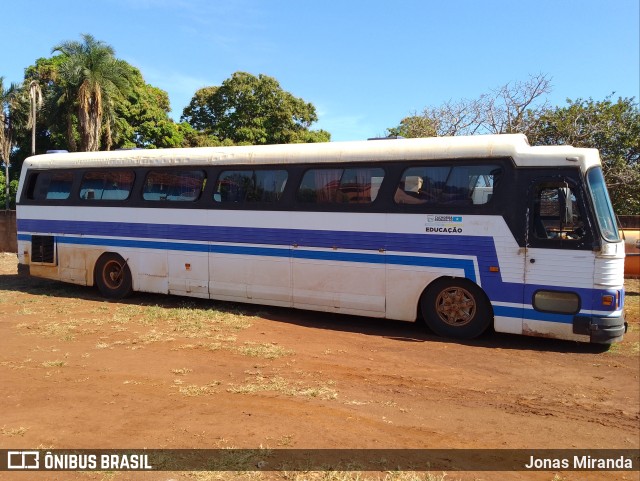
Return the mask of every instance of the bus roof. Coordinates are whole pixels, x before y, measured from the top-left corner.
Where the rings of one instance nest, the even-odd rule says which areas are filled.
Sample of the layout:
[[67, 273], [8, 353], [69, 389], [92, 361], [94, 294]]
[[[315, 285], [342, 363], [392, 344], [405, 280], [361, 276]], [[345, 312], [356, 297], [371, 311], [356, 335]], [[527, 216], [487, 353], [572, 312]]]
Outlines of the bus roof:
[[33, 156], [25, 160], [24, 167], [36, 169], [85, 167], [163, 166], [208, 165], [250, 165], [271, 164], [357, 162], [417, 160], [428, 160], [511, 157], [517, 166], [544, 166], [579, 165], [583, 171], [601, 163], [596, 149], [579, 149], [569, 146], [531, 147], [524, 134], [505, 134], [498, 135], [457, 136], [413, 139], [392, 139], [376, 141], [358, 141], [275, 145], [123, 150], [92, 152], [58, 153]]

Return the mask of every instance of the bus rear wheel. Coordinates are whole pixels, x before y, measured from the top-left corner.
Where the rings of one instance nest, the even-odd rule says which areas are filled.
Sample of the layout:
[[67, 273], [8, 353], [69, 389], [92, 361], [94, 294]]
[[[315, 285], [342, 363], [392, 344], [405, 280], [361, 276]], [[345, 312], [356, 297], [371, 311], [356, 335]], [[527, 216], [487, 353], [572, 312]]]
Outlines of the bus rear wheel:
[[97, 261], [95, 269], [95, 282], [102, 296], [112, 299], [120, 299], [126, 297], [132, 291], [132, 278], [131, 273], [126, 261], [120, 255], [112, 253], [108, 253], [102, 255]]
[[436, 334], [445, 337], [463, 339], [472, 339], [482, 334], [488, 327], [492, 320], [492, 312], [489, 302], [480, 288], [471, 282], [464, 279], [446, 278], [435, 281], [423, 294], [420, 305], [421, 311], [427, 326]]

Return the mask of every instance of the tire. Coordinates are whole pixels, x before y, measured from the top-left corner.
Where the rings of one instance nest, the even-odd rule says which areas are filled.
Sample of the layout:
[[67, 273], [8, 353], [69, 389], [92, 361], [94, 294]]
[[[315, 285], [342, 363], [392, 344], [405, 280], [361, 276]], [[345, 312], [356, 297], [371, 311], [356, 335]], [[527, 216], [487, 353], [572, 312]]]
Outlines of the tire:
[[102, 296], [111, 299], [122, 299], [131, 293], [132, 289], [132, 278], [130, 270], [126, 262], [120, 255], [112, 253], [108, 253], [102, 255], [98, 260], [95, 267], [95, 283]]
[[493, 320], [493, 315], [491, 307], [483, 291], [475, 284], [465, 279], [453, 278], [444, 278], [436, 281], [427, 288], [420, 301], [421, 312], [428, 327], [439, 336], [460, 339], [470, 339], [480, 336], [489, 326]]

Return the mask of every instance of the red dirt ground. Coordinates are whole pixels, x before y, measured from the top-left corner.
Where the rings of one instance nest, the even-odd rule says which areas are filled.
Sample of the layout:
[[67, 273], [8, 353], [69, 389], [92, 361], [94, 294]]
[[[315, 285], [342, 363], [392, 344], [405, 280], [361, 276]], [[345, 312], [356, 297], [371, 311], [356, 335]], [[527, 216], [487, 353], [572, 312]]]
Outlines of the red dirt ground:
[[[437, 338], [420, 325], [292, 310], [139, 294], [120, 302], [104, 302], [94, 289], [16, 276], [16, 255], [0, 253], [0, 449], [127, 448], [497, 448], [597, 448], [638, 449], [640, 445], [639, 280], [627, 284], [627, 317], [632, 327], [623, 342], [607, 350], [591, 345], [489, 333], [471, 342], [457, 342]], [[0, 479], [32, 480], [101, 479], [338, 479], [362, 479], [353, 474], [332, 478], [328, 474], [196, 473], [4, 473]], [[449, 472], [446, 479], [537, 479], [542, 480], [639, 479], [637, 472], [597, 473], [551, 471], [542, 473], [512, 472]]]

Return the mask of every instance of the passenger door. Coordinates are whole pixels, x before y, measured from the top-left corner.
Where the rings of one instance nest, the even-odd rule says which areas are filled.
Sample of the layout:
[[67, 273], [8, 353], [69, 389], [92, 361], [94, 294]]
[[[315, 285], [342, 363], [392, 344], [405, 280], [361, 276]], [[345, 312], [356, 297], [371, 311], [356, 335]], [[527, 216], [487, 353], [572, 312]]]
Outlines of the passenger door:
[[578, 313], [583, 305], [591, 303], [583, 293], [592, 287], [594, 271], [594, 259], [591, 247], [593, 243], [592, 237], [585, 214], [584, 201], [578, 185], [570, 177], [536, 178], [529, 191], [529, 222], [526, 242], [523, 329], [523, 334], [571, 337], [573, 316]]

